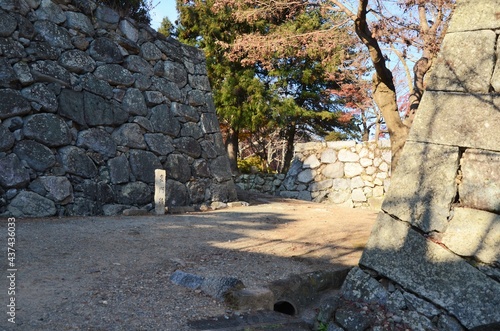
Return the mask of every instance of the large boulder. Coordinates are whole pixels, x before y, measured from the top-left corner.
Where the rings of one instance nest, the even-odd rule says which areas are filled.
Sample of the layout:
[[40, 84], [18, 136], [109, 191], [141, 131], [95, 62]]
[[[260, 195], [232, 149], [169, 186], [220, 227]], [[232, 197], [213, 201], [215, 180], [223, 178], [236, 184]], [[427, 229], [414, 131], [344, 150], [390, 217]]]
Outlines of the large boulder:
[[134, 123], [125, 123], [117, 129], [112, 133], [112, 137], [118, 146], [124, 146], [132, 148], [141, 149], [146, 149], [147, 145], [144, 138], [144, 134], [143, 130], [138, 124]]
[[93, 35], [94, 33], [94, 28], [90, 19], [85, 15], [86, 14], [69, 11], [65, 11], [66, 17], [66, 26], [71, 29], [75, 30], [80, 31], [88, 35]]
[[70, 86], [71, 75], [67, 70], [54, 61], [46, 60], [41, 60], [34, 63], [30, 64], [31, 72], [33, 76], [39, 81], [54, 82], [60, 84], [64, 86]]
[[92, 160], [85, 152], [86, 151], [82, 149], [74, 146], [67, 146], [60, 149], [59, 153], [63, 167], [68, 173], [76, 175], [85, 178], [94, 178], [97, 174], [97, 170], [96, 166]]
[[21, 91], [22, 95], [28, 100], [35, 102], [41, 106], [38, 107], [40, 110], [53, 113], [57, 111], [58, 107], [57, 99], [55, 93], [51, 90], [44, 84], [38, 83], [39, 84], [34, 84], [26, 88]]
[[84, 52], [80, 50], [69, 50], [71, 51], [64, 52], [59, 59], [59, 64], [71, 72], [78, 73], [85, 73], [94, 71], [96, 67], [96, 62], [89, 56]]
[[170, 207], [173, 206], [184, 206], [189, 205], [190, 201], [189, 200], [189, 194], [186, 186], [183, 184], [175, 180], [168, 179], [166, 185], [166, 205]]
[[72, 186], [70, 182], [66, 177], [60, 176], [43, 176], [39, 178], [47, 193], [46, 197], [60, 204], [66, 204], [72, 201], [73, 195], [73, 191]]
[[51, 147], [61, 146], [70, 144], [72, 139], [71, 133], [69, 128], [63, 119], [57, 115], [46, 113], [32, 115], [26, 118], [23, 130], [25, 137], [30, 138]]
[[28, 100], [23, 97], [20, 92], [15, 90], [9, 89], [0, 89], [0, 100], [2, 100], [2, 107], [0, 107], [0, 120], [12, 117], [17, 116], [28, 114], [31, 110], [31, 106]]
[[162, 169], [162, 165], [157, 156], [152, 153], [152, 152], [140, 150], [131, 150], [129, 154], [129, 163], [133, 174], [137, 180], [142, 181], [148, 183], [155, 183], [155, 169]]
[[42, 196], [36, 193], [27, 191], [21, 191], [11, 202], [7, 208], [10, 213], [15, 217], [47, 217], [55, 215], [57, 211], [55, 205], [53, 201]]
[[92, 126], [107, 125], [118, 125], [123, 123], [127, 121], [128, 115], [126, 111], [125, 111], [115, 103], [111, 101], [106, 100], [99, 96], [92, 93], [84, 92], [84, 107], [85, 121], [88, 125]]
[[0, 185], [5, 188], [18, 187], [24, 187], [29, 183], [30, 177], [28, 170], [23, 167], [18, 157], [14, 154], [10, 154], [0, 159], [0, 169], [3, 169], [0, 172]]
[[101, 129], [96, 128], [92, 128], [78, 133], [77, 146], [92, 150], [102, 155], [106, 158], [114, 157], [116, 153], [116, 144], [109, 133]]
[[116, 184], [120, 184], [129, 182], [130, 178], [130, 168], [128, 160], [125, 155], [121, 155], [116, 157], [109, 160], [108, 163], [110, 174], [111, 183]]
[[69, 49], [73, 47], [71, 41], [71, 37], [68, 31], [54, 23], [46, 20], [39, 20], [34, 23], [34, 28], [36, 32], [44, 41], [48, 42], [51, 46], [64, 49]]
[[167, 157], [167, 161], [165, 163], [165, 170], [167, 170], [167, 177], [175, 180], [182, 183], [185, 183], [190, 180], [191, 176], [191, 169], [188, 161], [184, 155], [180, 154], [171, 154]]
[[116, 196], [118, 203], [129, 205], [144, 205], [152, 202], [153, 197], [153, 193], [149, 186], [145, 183], [141, 182], [131, 182], [116, 188]]
[[25, 162], [33, 169], [37, 171], [44, 171], [54, 165], [56, 161], [54, 155], [50, 149], [44, 145], [35, 141], [29, 140], [23, 140], [15, 144], [14, 152], [19, 158], [21, 160]]
[[15, 140], [13, 135], [12, 134], [7, 128], [2, 125], [0, 125], [0, 152], [6, 151], [10, 149], [14, 144]]
[[108, 64], [100, 66], [94, 71], [94, 75], [98, 78], [108, 82], [109, 84], [114, 85], [118, 85], [131, 86], [134, 82], [134, 78], [130, 71], [117, 64]]
[[151, 111], [151, 115], [150, 119], [156, 132], [163, 133], [173, 137], [177, 136], [181, 128], [179, 122], [175, 117], [168, 106], [164, 104], [154, 107]]
[[91, 44], [89, 50], [90, 54], [94, 60], [107, 63], [119, 63], [123, 62], [123, 57], [117, 44], [113, 40], [103, 37], [94, 40]]

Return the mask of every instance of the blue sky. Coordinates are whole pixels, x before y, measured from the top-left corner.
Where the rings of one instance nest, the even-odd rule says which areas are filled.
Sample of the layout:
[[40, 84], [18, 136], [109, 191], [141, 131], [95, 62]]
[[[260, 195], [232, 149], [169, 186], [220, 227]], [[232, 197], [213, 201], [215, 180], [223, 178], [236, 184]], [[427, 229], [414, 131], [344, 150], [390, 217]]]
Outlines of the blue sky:
[[176, 18], [177, 20], [176, 1], [174, 0], [153, 0], [154, 9], [151, 12], [152, 21], [151, 22], [151, 27], [155, 29], [159, 28], [161, 22], [166, 15], [172, 23], [175, 23]]

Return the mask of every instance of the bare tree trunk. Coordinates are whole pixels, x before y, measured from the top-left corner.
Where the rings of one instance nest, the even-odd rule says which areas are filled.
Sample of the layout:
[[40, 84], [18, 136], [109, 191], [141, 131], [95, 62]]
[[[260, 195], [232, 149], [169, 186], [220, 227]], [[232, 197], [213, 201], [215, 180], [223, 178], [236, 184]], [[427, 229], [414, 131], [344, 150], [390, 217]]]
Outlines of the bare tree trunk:
[[[379, 80], [379, 76], [374, 73], [373, 82], [373, 96], [385, 120], [389, 134], [391, 143], [391, 150], [392, 154], [391, 167], [393, 171], [396, 167], [402, 150], [409, 132], [409, 128], [403, 124], [399, 114], [394, 87], [387, 86], [385, 82]], [[391, 84], [392, 82], [392, 73], [391, 75]]]
[[234, 129], [230, 128], [228, 134], [226, 138], [225, 145], [228, 155], [229, 159], [230, 167], [233, 174], [238, 174], [239, 172], [237, 163], [237, 159], [239, 152], [239, 131]]
[[414, 67], [414, 78], [412, 90], [409, 99], [409, 111], [405, 119], [404, 123], [409, 127], [411, 127], [422, 97], [425, 88], [424, 85], [424, 78], [431, 66], [431, 61], [425, 57], [421, 57], [416, 63]]
[[286, 174], [288, 171], [290, 167], [292, 160], [294, 152], [294, 146], [296, 130], [295, 123], [293, 122], [294, 123], [290, 124], [286, 133], [286, 151], [283, 164], [282, 170], [281, 172]]
[[381, 117], [380, 112], [377, 111], [376, 120], [375, 138], [374, 140], [378, 142], [380, 137], [381, 129], [381, 122], [380, 124]]
[[368, 119], [364, 110], [361, 112], [362, 124], [362, 141], [365, 142], [369, 141], [369, 133], [370, 129], [367, 122], [368, 122]]
[[397, 165], [401, 151], [405, 143], [409, 129], [402, 121], [399, 112], [397, 103], [396, 92], [391, 71], [387, 68], [385, 59], [377, 40], [373, 37], [366, 20], [368, 0], [360, 0], [359, 5], [358, 12], [355, 19], [355, 29], [356, 33], [363, 43], [368, 49], [375, 71], [373, 78], [373, 96], [385, 120], [390, 137], [391, 143], [392, 159], [391, 168], [394, 170]]

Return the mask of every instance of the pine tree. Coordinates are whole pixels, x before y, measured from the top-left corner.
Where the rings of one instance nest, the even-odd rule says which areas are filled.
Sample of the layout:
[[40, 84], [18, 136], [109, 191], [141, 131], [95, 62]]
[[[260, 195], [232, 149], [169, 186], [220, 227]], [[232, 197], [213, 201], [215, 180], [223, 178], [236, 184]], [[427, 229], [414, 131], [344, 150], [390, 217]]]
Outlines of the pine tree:
[[174, 30], [174, 26], [173, 24], [168, 17], [164, 17], [159, 28], [158, 27], [158, 32], [161, 33], [167, 37], [171, 36], [173, 34]]
[[[323, 137], [340, 128], [343, 132], [352, 133], [356, 130], [351, 116], [345, 114], [342, 110], [342, 101], [332, 95], [332, 90], [340, 88], [334, 77], [340, 71], [344, 53], [353, 51], [345, 45], [351, 45], [352, 38], [346, 30], [336, 30], [330, 42], [316, 41], [322, 45], [313, 51], [307, 50], [297, 56], [297, 51], [308, 38], [308, 34], [319, 29], [329, 33], [334, 22], [330, 14], [327, 18], [313, 7], [290, 20], [291, 13], [283, 13], [282, 19], [266, 20], [240, 21], [228, 6], [220, 7], [214, 6], [215, 0], [196, 0], [186, 1], [178, 0], [177, 4], [180, 15], [180, 22], [176, 32], [180, 41], [190, 44], [204, 50], [207, 60], [207, 68], [213, 91], [218, 116], [226, 136], [226, 145], [233, 171], [237, 170], [238, 144], [241, 133], [255, 132], [257, 128], [267, 127], [280, 130], [288, 145], [284, 165], [282, 171], [286, 171], [292, 159], [294, 142], [298, 133], [308, 137]], [[304, 40], [291, 40], [289, 44], [266, 45], [262, 47], [279, 48], [275, 53], [271, 51], [257, 61], [246, 62], [244, 53], [231, 57], [227, 51], [240, 37], [250, 35], [256, 32], [260, 34], [279, 33], [283, 35], [300, 34], [304, 35]]]
[[261, 115], [269, 109], [263, 82], [256, 77], [254, 67], [243, 67], [239, 61], [231, 61], [224, 56], [224, 49], [223, 45], [232, 43], [239, 34], [252, 32], [251, 27], [245, 23], [238, 23], [233, 20], [229, 10], [220, 11], [216, 13], [212, 10], [213, 4], [212, 0], [203, 1], [199, 0], [187, 1], [177, 0], [177, 7], [180, 13], [180, 19], [177, 33], [179, 40], [202, 49], [205, 53], [207, 61], [207, 69], [214, 96], [214, 100], [221, 125], [226, 132], [225, 144], [228, 152], [232, 170], [237, 172], [237, 163], [239, 135], [242, 130], [250, 130], [254, 127], [260, 125], [259, 121], [266, 117]]

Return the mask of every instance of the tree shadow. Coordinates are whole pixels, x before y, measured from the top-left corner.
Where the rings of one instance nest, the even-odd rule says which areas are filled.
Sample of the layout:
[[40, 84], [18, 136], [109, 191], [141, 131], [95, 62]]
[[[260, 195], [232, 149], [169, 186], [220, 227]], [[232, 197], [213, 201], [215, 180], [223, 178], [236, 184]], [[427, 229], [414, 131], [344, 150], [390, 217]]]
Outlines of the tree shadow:
[[[242, 207], [213, 212], [176, 215], [133, 217], [98, 217], [51, 219], [20, 219], [17, 226], [17, 258], [19, 263], [17, 300], [21, 309], [17, 315], [18, 324], [41, 330], [63, 329], [75, 325], [84, 328], [152, 328], [167, 316], [175, 317], [178, 312], [176, 306], [190, 310], [185, 315], [195, 317], [224, 314], [226, 308], [204, 294], [183, 288], [170, 282], [169, 277], [176, 269], [202, 276], [232, 276], [241, 279], [246, 286], [260, 286], [292, 275], [322, 270], [339, 270], [355, 265], [361, 253], [358, 242], [367, 240], [370, 229], [366, 229], [364, 233], [352, 231], [351, 236], [359, 241], [352, 245], [347, 242], [349, 231], [355, 227], [351, 219], [342, 230], [342, 213], [338, 212], [338, 222], [330, 221], [337, 216], [329, 212], [330, 220], [318, 231], [314, 231], [315, 226], [279, 237], [279, 233], [283, 228], [295, 226], [299, 221], [289, 204], [268, 202], [255, 209]], [[338, 241], [326, 242], [322, 246], [309, 236], [321, 236], [328, 229], [335, 229]], [[373, 224], [375, 213], [371, 213], [365, 224]], [[327, 222], [321, 218], [310, 222]], [[5, 223], [0, 223], [1, 230], [5, 230]], [[6, 268], [4, 258], [0, 264]], [[104, 322], [95, 320], [101, 316]], [[310, 206], [319, 206], [308, 202]]]

